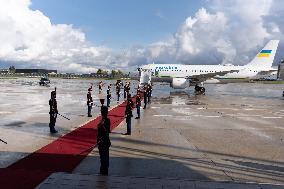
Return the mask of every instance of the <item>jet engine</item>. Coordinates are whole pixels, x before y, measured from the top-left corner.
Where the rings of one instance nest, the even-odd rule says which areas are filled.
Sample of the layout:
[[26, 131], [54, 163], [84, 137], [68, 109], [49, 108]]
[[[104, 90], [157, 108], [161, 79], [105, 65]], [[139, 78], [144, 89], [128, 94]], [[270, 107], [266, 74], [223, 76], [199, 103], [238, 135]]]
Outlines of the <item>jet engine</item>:
[[184, 89], [188, 87], [189, 85], [189, 81], [187, 79], [183, 78], [173, 78], [171, 83], [171, 87], [175, 89]]

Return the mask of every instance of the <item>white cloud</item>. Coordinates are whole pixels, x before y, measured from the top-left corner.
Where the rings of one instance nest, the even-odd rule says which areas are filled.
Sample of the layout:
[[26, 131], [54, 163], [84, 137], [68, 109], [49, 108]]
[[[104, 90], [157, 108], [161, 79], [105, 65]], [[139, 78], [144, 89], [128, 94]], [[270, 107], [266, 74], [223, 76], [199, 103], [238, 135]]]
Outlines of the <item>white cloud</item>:
[[35, 66], [58, 69], [62, 71], [79, 72], [94, 72], [98, 67], [107, 68], [122, 68], [126, 66], [111, 49], [104, 47], [95, 46], [86, 41], [85, 34], [80, 30], [75, 28], [71, 25], [61, 24], [52, 24], [49, 18], [39, 11], [38, 10], [34, 11], [29, 8], [31, 4], [30, 0], [1, 0], [0, 3], [0, 57], [0, 61], [5, 62], [13, 62], [16, 67]]
[[[207, 7], [199, 9], [194, 15], [187, 18], [170, 38], [150, 44], [146, 47], [136, 46], [126, 49], [120, 52], [114, 51], [109, 48], [92, 44], [87, 41], [83, 32], [79, 29], [75, 28], [71, 25], [61, 24], [52, 24], [49, 18], [39, 11], [30, 9], [31, 0], [0, 0], [0, 63], [12, 62], [17, 67], [43, 67], [68, 72], [94, 72], [97, 68], [116, 69], [128, 70], [142, 64], [154, 62], [170, 63], [201, 64], [213, 64], [226, 63], [243, 64], [248, 62], [264, 44], [270, 39], [280, 39], [284, 40], [284, 24], [283, 20], [284, 12], [284, 2], [280, 0], [233, 0], [224, 1], [218, 0], [209, 0]], [[162, 11], [157, 11], [156, 16], [163, 16]], [[283, 50], [283, 42], [280, 42], [280, 50]]]
[[[278, 1], [268, 0], [253, 0], [249, 1], [239, 0], [230, 0], [226, 1], [218, 0], [210, 0], [207, 8], [200, 8], [193, 17], [188, 17], [174, 35], [169, 39], [152, 44], [149, 48], [153, 59], [158, 62], [173, 62], [191, 64], [216, 64], [223, 63], [244, 64], [251, 60], [260, 48], [270, 39], [284, 39], [284, 24], [283, 20], [284, 12], [284, 2], [279, 0]], [[280, 42], [280, 52], [283, 47], [284, 42]]]

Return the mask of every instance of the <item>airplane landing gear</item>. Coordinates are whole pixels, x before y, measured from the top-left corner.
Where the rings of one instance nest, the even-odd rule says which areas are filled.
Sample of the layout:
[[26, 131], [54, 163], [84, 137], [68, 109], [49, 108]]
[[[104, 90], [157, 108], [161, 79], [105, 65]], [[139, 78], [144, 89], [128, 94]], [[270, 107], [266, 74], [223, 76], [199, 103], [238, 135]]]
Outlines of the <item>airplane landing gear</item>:
[[195, 94], [205, 94], [205, 88], [203, 87], [201, 87], [197, 85], [195, 85]]

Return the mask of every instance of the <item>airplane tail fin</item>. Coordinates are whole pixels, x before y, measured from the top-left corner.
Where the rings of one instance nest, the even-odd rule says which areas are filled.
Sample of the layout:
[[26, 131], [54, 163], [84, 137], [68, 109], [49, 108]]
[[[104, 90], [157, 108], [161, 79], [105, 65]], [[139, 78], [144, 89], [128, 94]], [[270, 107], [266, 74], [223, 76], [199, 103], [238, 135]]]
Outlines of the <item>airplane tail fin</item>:
[[272, 66], [277, 49], [278, 48], [279, 40], [270, 40], [266, 45], [256, 56], [249, 64], [246, 65], [253, 66], [270, 67]]

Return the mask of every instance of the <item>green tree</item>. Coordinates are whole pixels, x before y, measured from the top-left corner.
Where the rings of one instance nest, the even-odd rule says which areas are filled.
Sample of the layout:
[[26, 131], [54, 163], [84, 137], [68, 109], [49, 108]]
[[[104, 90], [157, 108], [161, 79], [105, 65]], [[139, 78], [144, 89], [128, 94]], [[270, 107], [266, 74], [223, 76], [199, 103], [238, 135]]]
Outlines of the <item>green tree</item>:
[[123, 72], [120, 70], [118, 70], [117, 73], [119, 75], [123, 75]]
[[111, 70], [111, 76], [114, 77], [117, 75], [117, 71], [115, 70]]
[[9, 73], [15, 73], [16, 72], [16, 68], [14, 66], [10, 66], [9, 69]]
[[108, 73], [108, 71], [104, 70], [102, 70], [102, 74], [107, 75]]
[[98, 69], [97, 72], [97, 74], [102, 74], [103, 70], [102, 69]]

